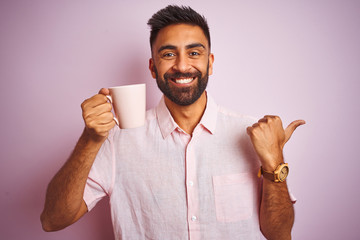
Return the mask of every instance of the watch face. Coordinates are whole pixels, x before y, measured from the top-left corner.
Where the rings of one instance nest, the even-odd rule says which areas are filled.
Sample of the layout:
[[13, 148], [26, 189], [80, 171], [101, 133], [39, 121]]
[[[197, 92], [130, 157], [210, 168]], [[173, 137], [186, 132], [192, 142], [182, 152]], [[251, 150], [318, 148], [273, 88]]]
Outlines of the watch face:
[[281, 181], [285, 180], [288, 174], [289, 170], [287, 166], [284, 166], [281, 170], [279, 174], [279, 180]]

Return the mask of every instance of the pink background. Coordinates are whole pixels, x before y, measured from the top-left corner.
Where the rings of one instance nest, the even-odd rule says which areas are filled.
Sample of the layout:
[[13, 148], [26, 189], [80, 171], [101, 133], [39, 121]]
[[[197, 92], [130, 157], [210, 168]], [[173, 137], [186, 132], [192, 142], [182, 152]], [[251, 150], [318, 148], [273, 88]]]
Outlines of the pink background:
[[[359, 174], [360, 110], [359, 106], [360, 72], [360, 2], [355, 0], [241, 1], [181, 1], [181, 4], [189, 4], [208, 18], [215, 57], [214, 70], [208, 88], [219, 104], [246, 114], [260, 117], [266, 114], [279, 114], [286, 126], [293, 119], [304, 118], [308, 123], [296, 131], [284, 150], [291, 167], [289, 186], [298, 199], [296, 206], [296, 220], [293, 232], [293, 239], [358, 239], [360, 235], [359, 220]], [[148, 40], [149, 32], [146, 22], [154, 12], [172, 2], [159, 0], [148, 1], [46, 0], [1, 0], [0, 5], [0, 72], [1, 86], [0, 103], [1, 115], [0, 220], [0, 239], [24, 239], [113, 239], [107, 200], [102, 201], [97, 208], [71, 227], [56, 233], [46, 233], [42, 231], [39, 218], [44, 202], [46, 187], [51, 178], [67, 159], [83, 128], [80, 105], [82, 101], [96, 93], [100, 88], [131, 83], [147, 82], [148, 108], [155, 106], [161, 95], [147, 68], [150, 55]]]

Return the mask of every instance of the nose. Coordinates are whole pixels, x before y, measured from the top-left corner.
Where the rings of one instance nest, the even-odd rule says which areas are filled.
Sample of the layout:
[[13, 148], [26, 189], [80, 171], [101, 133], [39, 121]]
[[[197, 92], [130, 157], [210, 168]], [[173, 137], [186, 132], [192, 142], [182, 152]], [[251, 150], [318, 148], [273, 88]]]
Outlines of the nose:
[[173, 70], [181, 72], [188, 72], [190, 70], [191, 66], [189, 63], [189, 60], [185, 54], [179, 54], [176, 59], [176, 62], [174, 63]]

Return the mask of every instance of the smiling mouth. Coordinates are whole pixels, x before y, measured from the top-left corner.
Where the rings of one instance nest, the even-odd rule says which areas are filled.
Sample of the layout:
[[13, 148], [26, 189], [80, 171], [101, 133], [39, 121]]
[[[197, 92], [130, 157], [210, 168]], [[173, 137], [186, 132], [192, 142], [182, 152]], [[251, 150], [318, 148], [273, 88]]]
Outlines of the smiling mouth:
[[191, 78], [172, 78], [171, 80], [178, 84], [186, 84], [190, 83], [195, 80], [195, 77]]

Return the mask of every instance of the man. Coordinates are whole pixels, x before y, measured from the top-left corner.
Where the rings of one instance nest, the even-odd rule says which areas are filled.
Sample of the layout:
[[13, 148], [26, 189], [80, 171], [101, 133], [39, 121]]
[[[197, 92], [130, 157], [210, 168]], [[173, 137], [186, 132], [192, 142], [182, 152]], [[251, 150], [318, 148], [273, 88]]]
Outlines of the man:
[[[119, 129], [115, 124], [111, 110], [111, 105], [107, 100], [108, 89], [101, 89], [98, 94], [84, 101], [82, 106], [85, 129], [69, 159], [48, 185], [45, 207], [41, 217], [44, 231], [53, 231], [61, 229], [75, 222], [95, 205], [104, 196], [109, 195], [114, 230], [116, 239], [260, 239], [260, 230], [267, 239], [290, 239], [294, 216], [294, 211], [285, 180], [288, 168], [284, 163], [282, 149], [298, 125], [305, 124], [302, 120], [293, 121], [284, 131], [280, 118], [276, 116], [266, 116], [253, 124], [253, 119], [229, 112], [217, 106], [205, 90], [213, 68], [214, 56], [210, 51], [210, 34], [205, 18], [188, 7], [168, 6], [152, 16], [148, 23], [152, 27], [150, 39], [152, 54], [149, 64], [150, 71], [164, 95], [157, 107], [148, 111], [145, 126], [134, 129]], [[259, 179], [257, 174], [261, 166], [264, 177]]]

